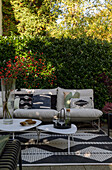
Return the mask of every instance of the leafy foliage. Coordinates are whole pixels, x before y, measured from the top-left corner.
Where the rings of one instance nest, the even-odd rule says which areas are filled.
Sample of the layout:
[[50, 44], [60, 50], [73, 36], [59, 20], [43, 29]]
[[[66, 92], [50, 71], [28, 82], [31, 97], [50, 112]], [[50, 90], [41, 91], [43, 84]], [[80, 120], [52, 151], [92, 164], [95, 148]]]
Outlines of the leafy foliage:
[[[97, 38], [101, 40], [105, 40], [110, 41], [112, 40], [112, 5], [111, 0], [102, 0], [104, 1], [98, 0], [93, 1], [91, 0], [85, 0], [81, 1], [77, 0], [41, 0], [2, 0], [3, 2], [3, 35], [11, 35], [11, 31], [12, 32], [16, 35], [39, 35], [58, 38], [64, 37], [73, 39], [83, 37], [89, 37], [94, 39]], [[57, 20], [58, 18], [62, 19], [60, 23], [61, 24], [57, 24]]]
[[[18, 37], [12, 36], [8, 37], [0, 37], [0, 54], [1, 58], [0, 63], [0, 68], [2, 65], [5, 69], [5, 61], [11, 58], [12, 60], [16, 56], [27, 56], [29, 51], [33, 53], [37, 52], [37, 56], [39, 56], [43, 59], [45, 59], [45, 65], [49, 68], [53, 68], [55, 77], [54, 76], [48, 80], [53, 79], [53, 83], [51, 83], [46, 79], [38, 79], [37, 84], [39, 83], [39, 88], [54, 88], [58, 86], [65, 88], [85, 89], [90, 88], [94, 89], [95, 107], [101, 109], [105, 103], [111, 100], [111, 98], [108, 94], [108, 90], [104, 83], [103, 83], [101, 79], [100, 74], [104, 72], [110, 75], [110, 80], [112, 80], [112, 53], [111, 48], [112, 50], [112, 44], [107, 41], [103, 41], [96, 39], [94, 40], [87, 37], [74, 39], [66, 38], [57, 39], [55, 38], [48, 38], [40, 36], [31, 37], [31, 36]], [[22, 81], [21, 82], [18, 77], [17, 88], [18, 88], [20, 81], [21, 83], [21, 87], [24, 87]], [[57, 81], [55, 78], [56, 75]], [[29, 81], [30, 83], [30, 78]]]
[[11, 33], [12, 32], [16, 34], [16, 35], [20, 34], [21, 35], [44, 35], [48, 34], [49, 27], [52, 27], [55, 23], [59, 13], [60, 13], [59, 6], [57, 2], [58, 1], [50, 0], [52, 1], [46, 0], [38, 0], [40, 1], [32, 0], [3, 0], [3, 35], [10, 35]]
[[84, 1], [75, 0], [69, 1], [71, 0], [65, 0], [67, 1], [62, 0], [63, 3], [61, 7], [62, 7], [63, 11], [62, 15], [60, 15], [60, 18], [62, 18], [62, 20], [59, 25], [58, 28], [58, 32], [60, 31], [61, 33], [57, 33], [56, 29], [55, 32], [51, 33], [56, 37], [60, 37], [64, 36], [65, 37], [69, 37], [72, 39], [79, 37], [85, 36], [95, 39], [93, 38], [98, 38], [98, 39], [111, 41], [112, 39], [112, 4], [111, 0], [106, 0], [102, 1], [96, 0], [95, 1], [89, 0], [82, 0]]
[[112, 103], [108, 102], [106, 103], [105, 104], [105, 105], [102, 110], [103, 112], [107, 114], [107, 113], [111, 113], [112, 111]]

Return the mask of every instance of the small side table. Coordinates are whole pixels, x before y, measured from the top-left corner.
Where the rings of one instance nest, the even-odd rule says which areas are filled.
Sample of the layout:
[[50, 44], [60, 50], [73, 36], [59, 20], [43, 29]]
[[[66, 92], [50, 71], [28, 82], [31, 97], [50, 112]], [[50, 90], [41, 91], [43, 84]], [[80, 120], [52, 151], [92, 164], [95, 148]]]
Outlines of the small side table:
[[39, 139], [40, 132], [49, 132], [58, 134], [67, 135], [68, 137], [68, 154], [70, 154], [70, 137], [71, 137], [76, 133], [77, 129], [77, 127], [73, 124], [71, 124], [71, 128], [65, 129], [60, 129], [54, 128], [54, 125], [52, 124], [48, 124], [44, 125], [41, 125], [37, 127], [38, 141]]
[[108, 119], [107, 117], [108, 121], [107, 119], [108, 125], [108, 136], [110, 136], [110, 130], [112, 127], [111, 128], [112, 124], [112, 113], [108, 113]]
[[26, 131], [30, 129], [35, 127], [35, 128], [39, 125], [40, 125], [42, 121], [36, 119], [32, 119], [36, 121], [36, 123], [28, 126], [21, 126], [20, 123], [21, 122], [25, 121], [27, 119], [15, 119], [14, 117], [13, 122], [14, 123], [7, 125], [3, 124], [3, 119], [0, 119], [0, 131], [8, 132], [13, 134], [13, 135], [13, 139], [15, 139], [15, 135], [14, 134], [17, 132], [21, 132]]

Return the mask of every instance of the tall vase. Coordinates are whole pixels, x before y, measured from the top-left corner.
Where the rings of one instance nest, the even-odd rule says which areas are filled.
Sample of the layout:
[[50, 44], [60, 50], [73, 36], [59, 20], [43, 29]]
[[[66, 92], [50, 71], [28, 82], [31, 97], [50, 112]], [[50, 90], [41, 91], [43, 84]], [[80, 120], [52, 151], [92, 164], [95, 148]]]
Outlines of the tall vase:
[[11, 78], [3, 78], [5, 79], [1, 79], [1, 83], [2, 95], [3, 111], [3, 123], [6, 124], [12, 124], [13, 122], [13, 117], [14, 105], [15, 89], [15, 79]]

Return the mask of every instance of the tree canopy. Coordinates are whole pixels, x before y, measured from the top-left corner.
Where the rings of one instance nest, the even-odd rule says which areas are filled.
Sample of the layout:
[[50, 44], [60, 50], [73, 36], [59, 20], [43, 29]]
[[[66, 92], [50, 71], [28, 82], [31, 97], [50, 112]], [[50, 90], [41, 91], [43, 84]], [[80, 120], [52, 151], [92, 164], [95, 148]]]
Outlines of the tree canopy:
[[58, 27], [59, 27], [64, 37], [68, 37], [73, 38], [84, 36], [101, 39], [102, 40], [106, 39], [106, 40], [110, 41], [112, 38], [112, 4], [111, 0], [82, 0], [84, 1], [78, 0], [65, 0], [67, 1], [62, 0], [62, 4], [61, 9], [62, 7], [63, 12], [60, 16], [62, 19]]
[[[10, 35], [12, 31], [15, 35], [41, 35], [59, 38], [62, 37], [68, 37], [73, 39], [79, 37], [84, 36], [101, 39], [102, 40], [106, 40], [111, 41], [112, 37], [112, 4], [111, 0], [56, 0], [3, 0], [2, 5], [3, 3], [3, 35]], [[56, 21], [61, 18], [60, 23]]]

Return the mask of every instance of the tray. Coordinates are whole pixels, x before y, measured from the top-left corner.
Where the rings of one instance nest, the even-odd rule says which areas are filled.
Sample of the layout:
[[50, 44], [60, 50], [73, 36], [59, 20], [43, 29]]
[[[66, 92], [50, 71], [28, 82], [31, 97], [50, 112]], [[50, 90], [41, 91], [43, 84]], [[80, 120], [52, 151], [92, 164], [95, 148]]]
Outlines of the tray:
[[65, 124], [61, 126], [60, 124], [56, 124], [58, 125], [54, 124], [54, 128], [61, 129], [66, 129], [71, 128], [71, 124], [65, 125]]

